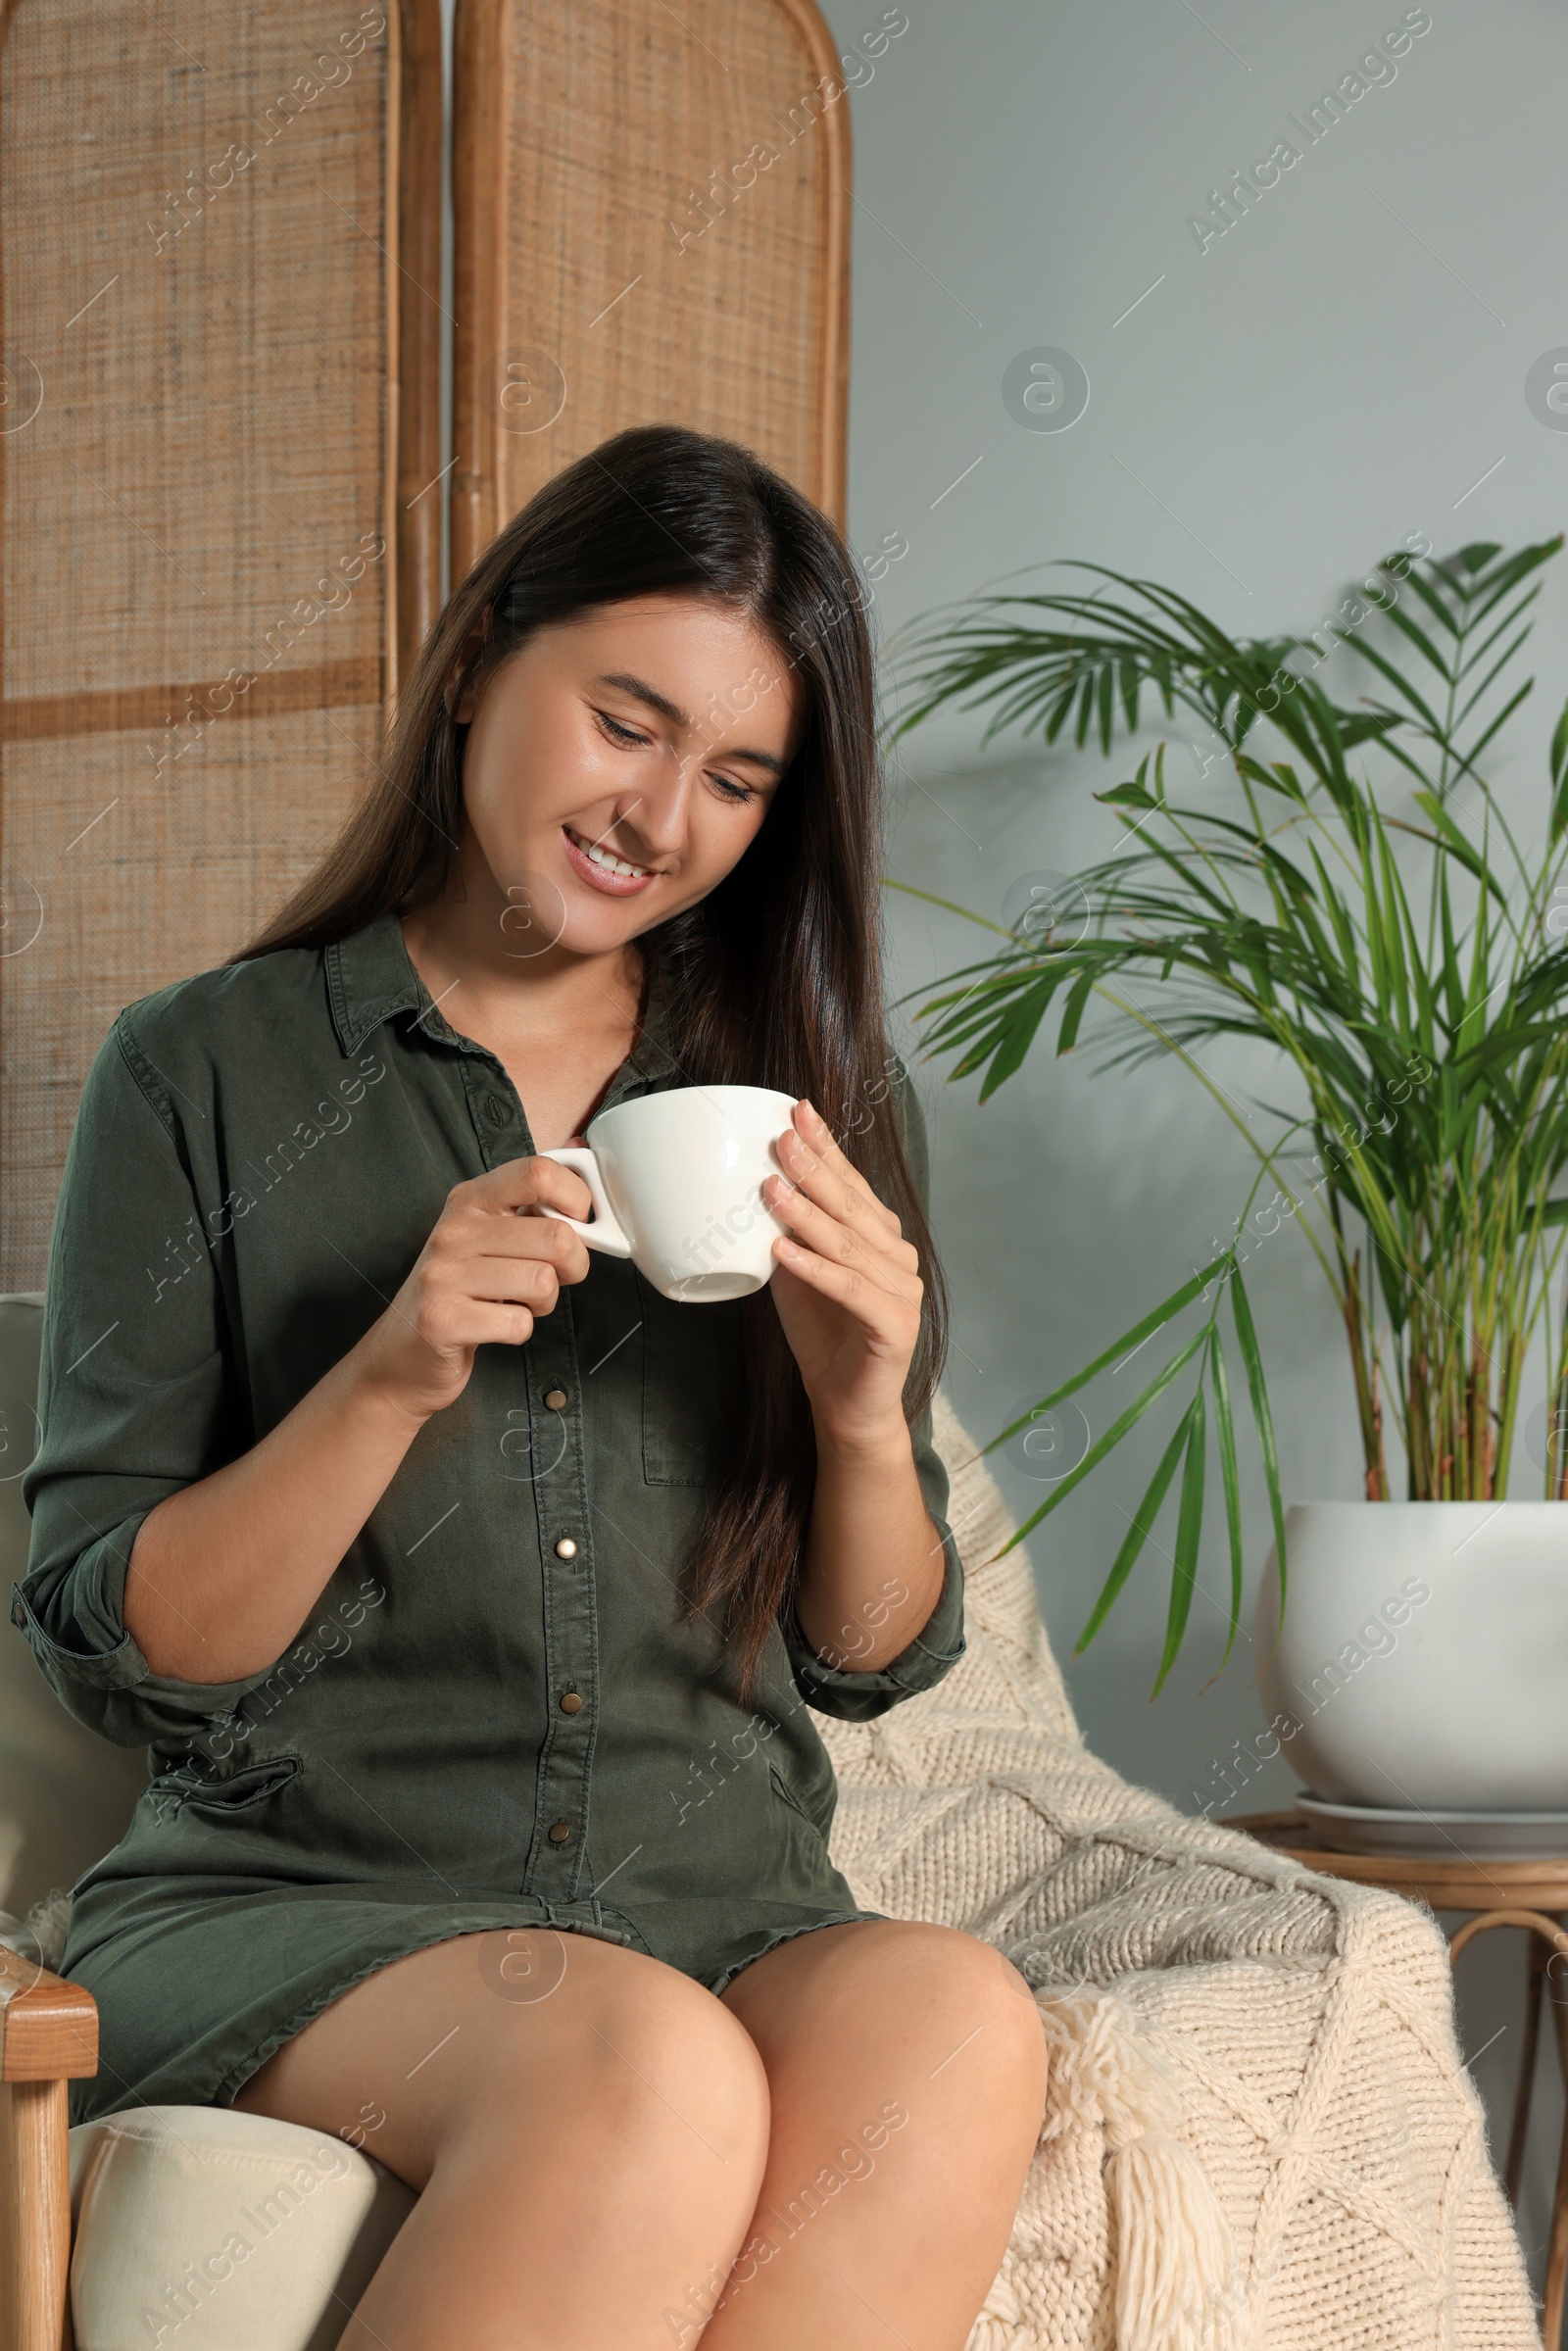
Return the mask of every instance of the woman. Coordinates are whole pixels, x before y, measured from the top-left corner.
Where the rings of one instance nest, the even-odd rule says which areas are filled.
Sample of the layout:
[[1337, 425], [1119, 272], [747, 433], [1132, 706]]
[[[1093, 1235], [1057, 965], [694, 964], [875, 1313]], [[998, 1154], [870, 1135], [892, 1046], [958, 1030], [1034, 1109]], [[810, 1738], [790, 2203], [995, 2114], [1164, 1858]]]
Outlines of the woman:
[[[747, 450], [670, 426], [623, 432], [541, 490], [452, 595], [407, 688], [377, 784], [282, 914], [230, 963], [132, 1004], [100, 1050], [81, 1099], [51, 1247], [32, 1556], [16, 1614], [64, 1702], [113, 1739], [151, 1745], [151, 1782], [124, 1839], [76, 1886], [64, 1966], [101, 2004], [104, 2066], [73, 2092], [74, 2121], [155, 2101], [226, 2103], [348, 2137], [420, 2192], [343, 2339], [388, 2351], [658, 2345], [958, 2351], [1000, 2265], [1044, 2112], [1045, 2042], [1022, 1977], [980, 1939], [861, 1910], [827, 1852], [836, 1784], [808, 1709], [862, 1720], [938, 1682], [963, 1649], [961, 1574], [930, 1427], [943, 1326], [918, 1107], [884, 1029], [877, 941], [879, 818], [870, 654], [848, 551], [830, 523]], [[729, 1303], [673, 1303], [543, 1209], [589, 1215], [587, 1185], [544, 1151], [580, 1138], [595, 1109], [662, 1088], [728, 1081], [800, 1097], [762, 1195], [781, 1222], [768, 1288]]]

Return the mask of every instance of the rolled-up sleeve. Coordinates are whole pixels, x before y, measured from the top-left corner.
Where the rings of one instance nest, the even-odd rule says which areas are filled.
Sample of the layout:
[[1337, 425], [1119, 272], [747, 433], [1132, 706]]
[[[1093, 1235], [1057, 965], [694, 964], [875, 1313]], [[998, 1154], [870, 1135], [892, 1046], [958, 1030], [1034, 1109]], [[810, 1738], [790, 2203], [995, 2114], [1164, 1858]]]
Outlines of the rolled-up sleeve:
[[[964, 1653], [962, 1563], [956, 1540], [945, 1516], [949, 1495], [949, 1472], [933, 1442], [929, 1405], [909, 1423], [914, 1462], [920, 1489], [944, 1554], [944, 1580], [934, 1610], [918, 1636], [881, 1669], [867, 1671], [828, 1664], [813, 1648], [802, 1629], [793, 1603], [783, 1618], [783, 1635], [796, 1685], [805, 1700], [819, 1712], [845, 1720], [872, 1720], [903, 1700], [937, 1685]], [[923, 1111], [907, 1069], [895, 1055], [897, 1075], [892, 1098], [921, 1208], [929, 1215], [929, 1147]]]
[[127, 1562], [140, 1524], [159, 1501], [209, 1473], [235, 1452], [235, 1409], [222, 1297], [196, 1194], [183, 1123], [210, 1115], [199, 1103], [175, 1104], [122, 1012], [95, 1057], [84, 1086], [56, 1206], [49, 1252], [38, 1398], [39, 1445], [21, 1482], [32, 1522], [27, 1570], [12, 1591], [11, 1614], [60, 1699], [75, 1717], [117, 1743], [135, 1745], [188, 1733], [199, 1720], [227, 1710], [255, 1682], [193, 1684], [155, 1674], [124, 1626], [123, 1597]]

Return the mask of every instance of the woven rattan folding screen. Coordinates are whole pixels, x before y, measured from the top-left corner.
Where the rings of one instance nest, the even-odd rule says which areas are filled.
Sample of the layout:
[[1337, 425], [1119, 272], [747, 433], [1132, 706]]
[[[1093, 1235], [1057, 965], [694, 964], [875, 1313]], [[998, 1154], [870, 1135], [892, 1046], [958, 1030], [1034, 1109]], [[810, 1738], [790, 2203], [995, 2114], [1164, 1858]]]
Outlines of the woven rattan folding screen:
[[438, 428], [441, 63], [436, 0], [0, 0], [0, 1289], [40, 1287], [60, 1170], [87, 1064], [122, 1004], [230, 955], [312, 863], [366, 779], [383, 711], [437, 609], [441, 473], [451, 470], [454, 578], [545, 478], [626, 423], [668, 416], [746, 441], [842, 521], [848, 345], [849, 98], [814, 0], [458, 0], [455, 80], [455, 454], [444, 469]]
[[0, 829], [0, 1289], [41, 1287], [54, 1198], [86, 1066], [122, 1004], [230, 955], [313, 862], [366, 779], [386, 697], [432, 614], [439, 590], [439, 491], [417, 495], [440, 471], [436, 403], [441, 78], [437, 0], [0, 0], [0, 583], [3, 587]]
[[452, 565], [455, 580], [545, 478], [631, 422], [670, 418], [747, 442], [842, 523], [848, 348], [849, 100], [824, 21], [807, 0], [458, 0], [454, 145], [457, 272]]

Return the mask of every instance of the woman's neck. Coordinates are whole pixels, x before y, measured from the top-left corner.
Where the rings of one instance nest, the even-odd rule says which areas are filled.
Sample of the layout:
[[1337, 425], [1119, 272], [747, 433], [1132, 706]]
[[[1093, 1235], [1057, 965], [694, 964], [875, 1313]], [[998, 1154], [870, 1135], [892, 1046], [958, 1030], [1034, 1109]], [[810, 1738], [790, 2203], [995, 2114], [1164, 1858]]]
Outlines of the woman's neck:
[[635, 1030], [640, 1023], [647, 983], [646, 957], [636, 939], [597, 955], [575, 954], [546, 936], [538, 907], [520, 892], [504, 897], [492, 882], [488, 893], [466, 890], [462, 876], [455, 873], [441, 897], [402, 916], [402, 933], [413, 963], [453, 1027], [472, 1035], [471, 1020], [523, 1043]]
[[634, 1048], [644, 1016], [647, 977], [644, 954], [635, 941], [600, 956], [568, 955], [556, 945], [534, 953], [510, 949], [507, 937], [529, 938], [521, 922], [511, 931], [501, 922], [471, 919], [473, 904], [443, 899], [402, 916], [401, 931], [412, 962], [450, 1027], [495, 1053], [512, 1078], [523, 1106], [536, 1150], [578, 1140], [611, 1079]]

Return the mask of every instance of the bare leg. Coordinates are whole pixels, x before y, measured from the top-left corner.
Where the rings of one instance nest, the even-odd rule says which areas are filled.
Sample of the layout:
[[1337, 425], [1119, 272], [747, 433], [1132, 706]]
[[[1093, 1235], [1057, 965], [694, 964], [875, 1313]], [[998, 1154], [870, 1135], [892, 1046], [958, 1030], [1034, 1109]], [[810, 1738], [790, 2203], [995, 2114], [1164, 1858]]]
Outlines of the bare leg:
[[692, 2278], [728, 2273], [754, 2209], [767, 2149], [768, 2094], [761, 2060], [742, 2025], [701, 1985], [665, 1964], [590, 1937], [548, 1931], [496, 1931], [457, 1937], [395, 1962], [338, 1998], [246, 2082], [234, 2105], [351, 2138], [420, 2193], [341, 2339], [349, 2351], [670, 2351], [666, 2305], [680, 2305]]
[[745, 2025], [767, 2068], [772, 2109], [770, 2147], [754, 2225], [710, 2323], [677, 2338], [681, 2351], [700, 2339], [703, 2351], [794, 2351], [828, 2344], [841, 2351], [960, 2351], [1003, 2260], [1044, 2116], [1048, 2050], [1033, 1997], [1019, 1973], [989, 1945], [956, 1931], [923, 1924], [869, 1921], [814, 1931], [777, 1946], [732, 1980], [720, 1999]]

